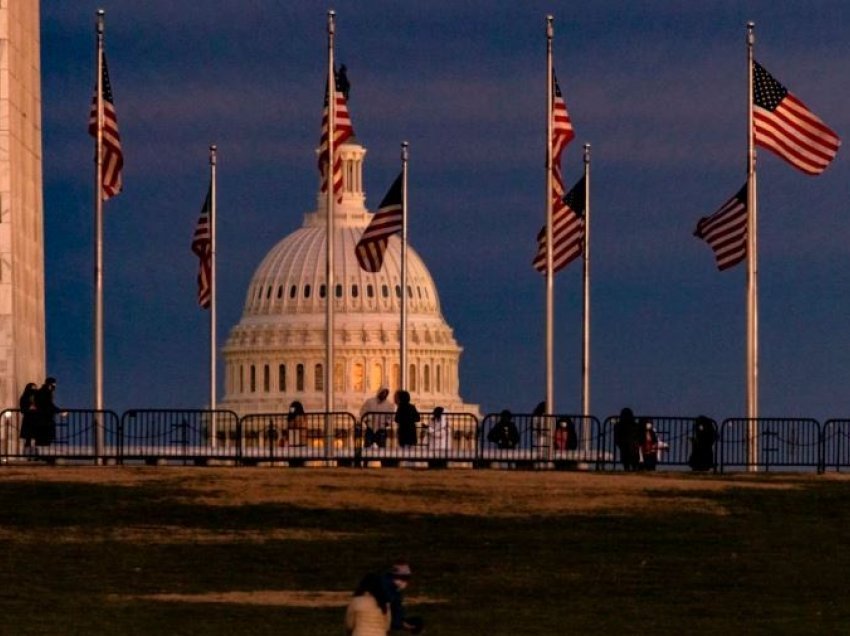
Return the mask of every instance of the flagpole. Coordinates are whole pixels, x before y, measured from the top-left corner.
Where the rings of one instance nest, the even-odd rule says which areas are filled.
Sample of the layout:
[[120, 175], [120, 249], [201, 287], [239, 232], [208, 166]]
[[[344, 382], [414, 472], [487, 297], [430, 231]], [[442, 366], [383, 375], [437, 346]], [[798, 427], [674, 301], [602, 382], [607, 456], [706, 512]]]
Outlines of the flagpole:
[[408, 208], [407, 191], [408, 169], [408, 142], [404, 141], [401, 145], [402, 179], [402, 225], [401, 248], [401, 290], [400, 341], [401, 387], [408, 391], [407, 340], [407, 270], [407, 218]]
[[590, 415], [590, 264], [590, 232], [591, 208], [590, 189], [591, 185], [590, 168], [591, 160], [589, 143], [584, 143], [584, 175], [585, 187], [584, 198], [585, 202], [583, 260], [583, 310], [582, 333], [582, 393], [583, 437], [586, 451], [590, 449], [590, 425], [588, 419]]
[[335, 139], [336, 87], [334, 64], [335, 10], [329, 10], [327, 14], [328, 48], [328, 150], [327, 183], [326, 286], [326, 342], [325, 387], [325, 410], [327, 414], [333, 411], [334, 398], [333, 383], [334, 346], [334, 305], [333, 301], [334, 279], [334, 239], [335, 189], [334, 185]]
[[747, 200], [748, 215], [747, 284], [747, 416], [749, 420], [748, 429], [748, 464], [751, 470], [755, 470], [758, 453], [756, 417], [758, 419], [758, 285], [757, 200], [756, 155], [754, 143], [753, 102], [753, 70], [754, 22], [747, 22], [748, 106], [748, 122], [747, 157], [748, 161]]
[[[99, 9], [96, 13], [96, 118], [95, 177], [94, 262], [94, 284], [95, 288], [94, 309], [94, 359], [93, 363], [94, 385], [94, 411], [103, 411], [103, 405], [103, 256], [103, 128], [104, 118], [103, 95], [103, 61], [105, 10]], [[99, 459], [103, 446], [103, 430], [98, 420], [95, 424], [95, 454]]]
[[547, 123], [546, 146], [546, 326], [546, 413], [551, 414], [555, 412], [554, 397], [554, 282], [553, 259], [553, 203], [552, 199], [553, 183], [553, 150], [552, 146], [553, 126], [553, 65], [552, 61], [553, 23], [554, 18], [551, 14], [546, 16], [547, 61]]
[[216, 355], [217, 351], [216, 322], [217, 318], [216, 311], [216, 221], [217, 213], [216, 209], [217, 203], [216, 177], [217, 159], [217, 145], [210, 145], [209, 150], [210, 178], [210, 270], [210, 395], [210, 409], [213, 413], [211, 417], [211, 445], [216, 446], [216, 418], [215, 411], [217, 407], [216, 393], [217, 381], [216, 374], [217, 370]]

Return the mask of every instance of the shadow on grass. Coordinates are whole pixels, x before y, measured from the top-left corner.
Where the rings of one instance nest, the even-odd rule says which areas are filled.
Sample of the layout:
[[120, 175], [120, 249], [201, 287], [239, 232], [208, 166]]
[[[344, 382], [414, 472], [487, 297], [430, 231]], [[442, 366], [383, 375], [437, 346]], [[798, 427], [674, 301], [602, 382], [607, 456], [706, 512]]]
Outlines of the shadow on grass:
[[[810, 480], [786, 489], [733, 488], [708, 491], [654, 491], [672, 503], [664, 511], [577, 515], [562, 514], [507, 518], [337, 510], [331, 501], [305, 506], [271, 504], [227, 506], [192, 503], [193, 491], [175, 484], [145, 483], [135, 486], [18, 482], [0, 483], [0, 509], [7, 511], [0, 524], [5, 544], [0, 563], [9, 583], [0, 595], [0, 611], [16, 634], [325, 634], [341, 632], [342, 609], [154, 602], [129, 598], [158, 593], [198, 594], [239, 590], [349, 590], [364, 572], [380, 568], [399, 555], [412, 560], [416, 574], [411, 593], [449, 599], [447, 604], [420, 607], [437, 634], [525, 634], [634, 632], [659, 634], [734, 633], [847, 633], [850, 617], [840, 600], [850, 561], [846, 536], [850, 482]], [[250, 531], [215, 543], [193, 541], [192, 533], [220, 533]], [[693, 498], [719, 504], [727, 515], [694, 512]], [[127, 541], [113, 531], [126, 527], [142, 529]], [[300, 539], [275, 538], [281, 529], [298, 530]], [[183, 532], [164, 543], [160, 535], [176, 528]], [[688, 497], [687, 511], [676, 509], [675, 500]]]

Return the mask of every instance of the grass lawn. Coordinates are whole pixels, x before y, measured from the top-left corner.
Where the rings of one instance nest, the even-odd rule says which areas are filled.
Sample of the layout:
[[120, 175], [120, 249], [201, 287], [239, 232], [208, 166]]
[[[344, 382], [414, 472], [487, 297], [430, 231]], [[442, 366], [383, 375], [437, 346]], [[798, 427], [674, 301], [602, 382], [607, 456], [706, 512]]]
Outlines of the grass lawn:
[[345, 604], [360, 576], [405, 556], [416, 572], [407, 596], [408, 612], [425, 617], [430, 635], [605, 634], [850, 634], [850, 604], [844, 600], [850, 567], [850, 478], [833, 475], [770, 475], [614, 474], [472, 470], [63, 467], [0, 468], [0, 565], [5, 584], [0, 589], [0, 634], [75, 634], [340, 635]]

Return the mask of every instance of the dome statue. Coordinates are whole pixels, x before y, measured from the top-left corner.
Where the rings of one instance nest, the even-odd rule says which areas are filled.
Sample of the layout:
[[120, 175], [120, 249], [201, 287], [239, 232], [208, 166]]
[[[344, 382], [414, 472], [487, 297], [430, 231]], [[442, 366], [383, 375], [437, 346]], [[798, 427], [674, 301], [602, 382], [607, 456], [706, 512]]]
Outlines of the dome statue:
[[[343, 201], [334, 205], [334, 289], [328, 289], [325, 281], [327, 221], [326, 195], [318, 194], [316, 211], [305, 214], [302, 226], [278, 242], [262, 260], [248, 285], [242, 318], [231, 331], [223, 350], [225, 362], [225, 394], [220, 406], [243, 415], [249, 413], [284, 413], [292, 401], [299, 400], [307, 411], [325, 411], [326, 302], [334, 301], [334, 411], [358, 414], [364, 401], [383, 387], [408, 390], [421, 413], [442, 405], [446, 412], [480, 413], [477, 405], [464, 403], [460, 395], [458, 367], [462, 350], [441, 313], [437, 287], [421, 258], [407, 245], [407, 290], [401, 290], [401, 243], [398, 235], [390, 237], [382, 269], [374, 274], [362, 270], [355, 256], [355, 247], [373, 215], [366, 209], [362, 183], [362, 167], [366, 151], [353, 137], [338, 149], [343, 163]], [[406, 293], [408, 386], [400, 388], [400, 294]]]

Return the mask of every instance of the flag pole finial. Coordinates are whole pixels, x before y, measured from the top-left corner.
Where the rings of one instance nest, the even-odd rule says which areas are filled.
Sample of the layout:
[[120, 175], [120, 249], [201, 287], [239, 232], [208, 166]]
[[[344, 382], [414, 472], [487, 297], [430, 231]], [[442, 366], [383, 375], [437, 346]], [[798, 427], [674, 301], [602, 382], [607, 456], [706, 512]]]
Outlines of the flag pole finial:
[[747, 40], [749, 45], [752, 45], [754, 42], [754, 34], [755, 22], [751, 21], [748, 21], [746, 26], [747, 28]]
[[406, 162], [408, 159], [408, 151], [409, 145], [408, 141], [403, 141], [401, 144], [402, 151], [401, 152], [401, 159]]
[[102, 34], [104, 30], [105, 13], [105, 9], [98, 9], [96, 12], [96, 28], [98, 33]]
[[217, 153], [217, 145], [211, 144], [209, 148], [210, 165], [216, 165]]
[[586, 142], [583, 147], [584, 149], [584, 155], [583, 157], [585, 165], [590, 163], [590, 154], [591, 144]]
[[334, 9], [330, 9], [327, 14], [328, 20], [328, 33], [333, 35], [335, 31], [335, 17], [336, 13]]
[[553, 37], [554, 27], [553, 29], [554, 17], [550, 14], [546, 16], [546, 24], [547, 38], [552, 39]]

